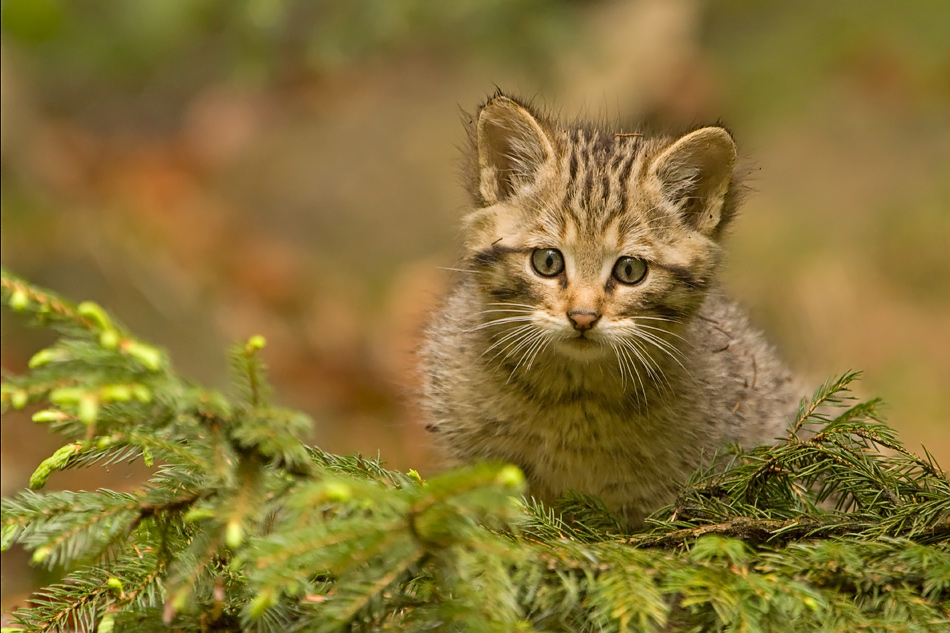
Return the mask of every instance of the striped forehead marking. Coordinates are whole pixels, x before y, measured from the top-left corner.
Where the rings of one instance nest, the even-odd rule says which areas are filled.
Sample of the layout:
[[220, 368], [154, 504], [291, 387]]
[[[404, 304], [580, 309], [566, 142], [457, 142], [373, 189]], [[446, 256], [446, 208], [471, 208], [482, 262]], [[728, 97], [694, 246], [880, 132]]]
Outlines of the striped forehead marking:
[[630, 178], [640, 153], [640, 137], [610, 135], [600, 131], [578, 128], [561, 133], [565, 149], [561, 161], [563, 194], [562, 206], [571, 212], [575, 221], [586, 231], [600, 232], [619, 215], [625, 211], [628, 203], [628, 190]]

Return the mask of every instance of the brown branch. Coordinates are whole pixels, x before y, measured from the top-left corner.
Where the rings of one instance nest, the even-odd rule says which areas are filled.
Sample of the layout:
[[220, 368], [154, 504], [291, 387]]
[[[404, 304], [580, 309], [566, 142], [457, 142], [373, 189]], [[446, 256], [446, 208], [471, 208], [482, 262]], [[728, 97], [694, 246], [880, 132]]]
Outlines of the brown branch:
[[[96, 331], [98, 328], [92, 320], [80, 314], [73, 306], [49, 293], [41, 292], [36, 288], [14, 277], [4, 274], [0, 279], [0, 286], [12, 294], [16, 292], [23, 293], [31, 300], [64, 318], [72, 321], [90, 330]], [[34, 309], [33, 312], [41, 312]]]

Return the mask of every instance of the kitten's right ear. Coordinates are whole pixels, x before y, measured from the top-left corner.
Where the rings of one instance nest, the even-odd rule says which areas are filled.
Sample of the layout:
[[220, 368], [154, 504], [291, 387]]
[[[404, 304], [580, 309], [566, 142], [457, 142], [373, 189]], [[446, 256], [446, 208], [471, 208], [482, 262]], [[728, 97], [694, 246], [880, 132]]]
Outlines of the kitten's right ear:
[[478, 192], [486, 204], [490, 206], [509, 198], [519, 186], [533, 182], [544, 165], [554, 157], [554, 150], [550, 140], [538, 121], [527, 109], [505, 96], [499, 95], [489, 100], [478, 112], [475, 135], [478, 175]]
[[722, 127], [704, 127], [682, 137], [665, 150], [651, 165], [648, 177], [651, 184], [659, 190], [660, 194], [674, 206], [685, 221], [695, 229], [706, 235], [714, 235], [729, 218], [732, 210], [727, 203], [736, 160], [736, 146], [730, 134]]

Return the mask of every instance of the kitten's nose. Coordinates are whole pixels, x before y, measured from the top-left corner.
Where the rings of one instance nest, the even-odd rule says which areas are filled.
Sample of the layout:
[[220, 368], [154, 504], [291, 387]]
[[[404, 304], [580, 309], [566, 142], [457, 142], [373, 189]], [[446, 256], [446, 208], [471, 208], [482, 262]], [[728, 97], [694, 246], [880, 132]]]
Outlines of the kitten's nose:
[[598, 313], [587, 311], [576, 310], [568, 312], [567, 316], [572, 321], [574, 329], [581, 331], [590, 330], [599, 319], [602, 316]]

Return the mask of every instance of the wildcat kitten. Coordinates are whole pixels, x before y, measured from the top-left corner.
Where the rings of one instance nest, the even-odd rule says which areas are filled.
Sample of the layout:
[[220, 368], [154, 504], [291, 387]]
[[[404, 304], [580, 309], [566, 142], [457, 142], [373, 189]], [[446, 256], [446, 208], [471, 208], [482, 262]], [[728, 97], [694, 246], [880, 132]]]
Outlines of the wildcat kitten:
[[716, 285], [723, 231], [735, 214], [739, 187], [735, 173], [736, 145], [722, 127], [704, 127], [679, 138], [617, 133], [592, 125], [564, 125], [499, 92], [480, 108], [471, 127], [470, 186], [474, 209], [465, 217], [464, 273], [430, 324], [422, 351], [424, 403], [436, 438], [455, 461], [495, 459], [517, 464], [525, 473], [532, 495], [550, 503], [569, 489], [596, 495], [635, 528], [650, 512], [673, 500], [678, 485], [728, 442], [747, 447], [770, 442], [785, 433], [801, 394], [785, 366], [735, 305], [721, 295]]

